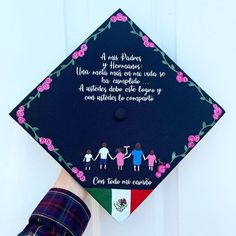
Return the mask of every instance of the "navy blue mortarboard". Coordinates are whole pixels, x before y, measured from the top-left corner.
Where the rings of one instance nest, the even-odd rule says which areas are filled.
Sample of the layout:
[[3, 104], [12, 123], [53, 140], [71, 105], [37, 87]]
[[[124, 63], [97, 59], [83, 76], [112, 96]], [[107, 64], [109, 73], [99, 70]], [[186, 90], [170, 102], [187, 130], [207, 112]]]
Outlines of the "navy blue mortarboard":
[[120, 222], [130, 215], [151, 192], [200, 141], [224, 114], [224, 110], [183, 71], [141, 30], [119, 9], [95, 31], [53, 71], [28, 95], [9, 114], [64, 168], [116, 219]]

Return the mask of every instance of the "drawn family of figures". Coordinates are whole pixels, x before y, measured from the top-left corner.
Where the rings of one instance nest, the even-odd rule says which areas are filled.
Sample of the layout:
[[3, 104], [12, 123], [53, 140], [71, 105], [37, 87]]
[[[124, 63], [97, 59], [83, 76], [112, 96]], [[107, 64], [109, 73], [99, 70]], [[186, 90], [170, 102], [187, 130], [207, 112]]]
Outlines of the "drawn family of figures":
[[141, 144], [140, 143], [136, 143], [135, 147], [129, 155], [128, 154], [128, 148], [130, 148], [130, 146], [126, 146], [117, 148], [115, 157], [112, 157], [109, 152], [109, 150], [107, 147], [107, 143], [103, 141], [102, 146], [98, 152], [97, 156], [94, 159], [93, 157], [90, 149], [87, 150], [83, 160], [84, 163], [85, 161], [85, 170], [91, 170], [91, 160], [96, 161], [99, 156], [100, 156], [100, 169], [107, 169], [107, 160], [109, 156], [111, 160], [115, 160], [116, 158], [118, 170], [122, 170], [124, 165], [124, 160], [130, 158], [131, 156], [133, 157], [133, 161], [134, 171], [140, 171], [140, 166], [142, 162], [142, 159], [147, 160], [148, 160], [148, 166], [150, 171], [153, 171], [153, 166], [154, 168], [155, 163], [157, 163], [157, 158], [155, 154], [154, 150], [151, 150], [148, 156], [146, 158], [141, 148]]

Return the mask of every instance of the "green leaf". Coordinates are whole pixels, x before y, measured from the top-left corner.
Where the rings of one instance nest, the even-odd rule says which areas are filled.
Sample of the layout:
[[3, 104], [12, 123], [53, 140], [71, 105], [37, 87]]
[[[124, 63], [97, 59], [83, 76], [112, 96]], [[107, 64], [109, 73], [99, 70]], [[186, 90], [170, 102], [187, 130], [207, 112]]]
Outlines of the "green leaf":
[[29, 127], [30, 126], [26, 123], [24, 123], [24, 124], [27, 130]]
[[159, 49], [157, 48], [154, 49], [155, 52], [159, 52]]
[[35, 98], [32, 96], [29, 97], [30, 101], [31, 100]]
[[202, 128], [205, 128], [206, 127], [206, 123], [205, 120], [202, 124]]
[[59, 148], [55, 148], [54, 151], [59, 151]]
[[133, 23], [130, 19], [129, 23], [132, 27], [133, 25]]
[[28, 108], [30, 108], [30, 103], [28, 102], [26, 106]]
[[37, 95], [38, 97], [39, 99], [41, 95], [39, 91]]
[[130, 31], [130, 33], [135, 34], [137, 33], [134, 31]]
[[56, 74], [57, 77], [59, 77], [61, 73], [59, 72], [61, 71], [57, 71]]
[[105, 29], [103, 28], [98, 29], [99, 32], [101, 32]]
[[204, 101], [206, 99], [204, 97], [200, 97], [200, 99]]
[[200, 131], [199, 134], [200, 136], [204, 135], [204, 131]]
[[93, 40], [96, 40], [97, 39], [97, 35], [96, 33], [93, 37]]
[[168, 63], [164, 60], [162, 60], [163, 65], [164, 64], [166, 64]]
[[175, 70], [175, 67], [172, 63], [171, 68], [173, 70]]
[[191, 82], [189, 82], [188, 85], [189, 86], [193, 87], [195, 85]]
[[111, 27], [111, 22], [109, 22], [108, 25], [108, 29], [112, 28]]
[[34, 127], [32, 128], [34, 131], [38, 131], [40, 129], [38, 127]]
[[172, 160], [176, 158], [176, 153], [174, 151], [172, 154]]
[[61, 65], [62, 70], [63, 69], [67, 67], [67, 65]]
[[212, 103], [212, 99], [210, 97], [208, 100], [211, 105]]
[[62, 156], [58, 156], [58, 160], [60, 163], [63, 159]]
[[140, 37], [143, 37], [143, 34], [140, 30], [139, 33]]
[[68, 168], [69, 167], [74, 165], [71, 163], [67, 163]]
[[75, 65], [75, 60], [73, 58], [71, 61], [72, 66], [73, 65]]
[[185, 153], [188, 149], [187, 145], [186, 144], [184, 147]]
[[165, 59], [165, 53], [164, 52], [160, 50], [161, 56], [162, 54], [163, 59]]

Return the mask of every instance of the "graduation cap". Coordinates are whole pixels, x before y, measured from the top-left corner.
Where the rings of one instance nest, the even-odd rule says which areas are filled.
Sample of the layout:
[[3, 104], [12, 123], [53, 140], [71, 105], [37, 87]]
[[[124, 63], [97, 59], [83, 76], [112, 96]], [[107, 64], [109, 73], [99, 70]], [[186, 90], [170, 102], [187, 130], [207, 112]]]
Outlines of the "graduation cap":
[[215, 101], [156, 45], [120, 8], [95, 31], [10, 112], [11, 116], [64, 168], [119, 222], [128, 217], [175, 167], [201, 140], [205, 135], [218, 121], [224, 113], [223, 108]]

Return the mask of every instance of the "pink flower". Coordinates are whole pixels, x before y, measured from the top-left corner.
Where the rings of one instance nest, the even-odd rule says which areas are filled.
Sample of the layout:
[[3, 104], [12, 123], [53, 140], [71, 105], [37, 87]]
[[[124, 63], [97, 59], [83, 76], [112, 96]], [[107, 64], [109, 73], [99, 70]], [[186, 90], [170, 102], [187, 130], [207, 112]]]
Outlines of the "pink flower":
[[115, 16], [117, 16], [117, 20], [120, 21], [124, 20], [123, 19], [123, 14], [121, 13], [119, 13]]
[[44, 137], [40, 137], [39, 139], [39, 143], [42, 144], [44, 144], [46, 140]]
[[86, 51], [87, 51], [88, 47], [86, 44], [82, 44], [80, 48], [81, 50]]
[[115, 16], [113, 16], [110, 18], [111, 22], [115, 23], [117, 21], [117, 17]]
[[45, 143], [47, 146], [52, 145], [52, 140], [48, 138], [46, 138], [45, 141]]
[[148, 36], [144, 35], [142, 38], [143, 41], [149, 41], [149, 40]]
[[166, 169], [164, 165], [159, 165], [158, 168], [158, 172], [161, 173], [165, 173]]
[[155, 48], [155, 44], [152, 42], [150, 42], [149, 47], [151, 48]]
[[129, 19], [125, 16], [123, 16], [122, 21], [125, 22]]
[[222, 109], [219, 107], [218, 107], [214, 109], [214, 113], [216, 113], [220, 115], [222, 114]]
[[189, 135], [188, 140], [190, 142], [194, 142], [195, 140], [195, 136], [193, 135]]
[[212, 105], [214, 109], [218, 108], [217, 104], [212, 104]]
[[158, 172], [156, 172], [155, 175], [157, 178], [160, 178], [162, 174]]
[[143, 42], [143, 43], [145, 47], [150, 47], [150, 42], [146, 41]]
[[178, 75], [176, 77], [177, 82], [182, 83], [183, 81], [183, 77]]
[[55, 149], [53, 145], [48, 145], [48, 149], [49, 151], [53, 151]]
[[43, 83], [42, 86], [44, 90], [49, 90], [50, 89], [50, 85], [47, 83]]
[[200, 138], [200, 136], [199, 135], [195, 135], [195, 142], [199, 142]]
[[26, 121], [24, 117], [18, 117], [18, 121], [20, 125], [21, 124], [25, 123], [25, 121]]
[[186, 83], [187, 82], [189, 81], [187, 77], [185, 76], [183, 76], [183, 72], [179, 71], [178, 73], [177, 71], [177, 75], [176, 78], [177, 82], [181, 83], [182, 82]]
[[86, 181], [86, 177], [85, 176], [81, 176], [80, 179], [82, 182]]
[[79, 171], [76, 175], [77, 177], [81, 177], [84, 176], [84, 172], [83, 171]]
[[48, 84], [50, 84], [52, 81], [53, 80], [49, 77], [47, 77], [44, 82]]
[[188, 82], [188, 79], [185, 75], [182, 79], [183, 82]]
[[76, 51], [72, 54], [72, 58], [74, 59], [78, 59], [79, 55], [79, 53], [80, 52]]
[[217, 120], [222, 113], [222, 109], [220, 107], [219, 108], [217, 104], [214, 104], [212, 105], [214, 109], [213, 119], [216, 120]]
[[73, 173], [76, 174], [80, 171], [79, 170], [77, 167], [73, 167], [72, 170]]
[[20, 112], [21, 111], [24, 111], [25, 109], [25, 107], [23, 105], [19, 107]]
[[78, 56], [81, 57], [83, 57], [85, 54], [83, 50], [79, 50], [78, 52]]
[[38, 86], [37, 89], [37, 91], [41, 93], [41, 92], [45, 91], [44, 90], [42, 86]]
[[165, 166], [166, 169], [169, 169], [171, 167], [169, 163], [166, 163]]
[[193, 148], [195, 146], [194, 142], [189, 142], [188, 145], [189, 148]]
[[21, 110], [17, 110], [16, 114], [18, 118], [19, 117], [23, 117], [24, 116], [24, 112]]
[[216, 114], [213, 114], [213, 119], [216, 120], [219, 118], [219, 114], [218, 113], [214, 113]]

